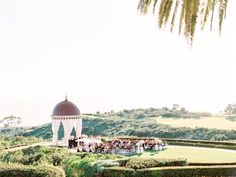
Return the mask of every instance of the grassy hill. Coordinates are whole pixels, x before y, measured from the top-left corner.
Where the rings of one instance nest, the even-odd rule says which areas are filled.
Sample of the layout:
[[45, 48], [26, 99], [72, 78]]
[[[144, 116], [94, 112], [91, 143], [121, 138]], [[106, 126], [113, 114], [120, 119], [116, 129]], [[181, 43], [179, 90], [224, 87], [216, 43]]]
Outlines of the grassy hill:
[[212, 116], [210, 117], [203, 117], [195, 119], [189, 118], [191, 119], [181, 118], [170, 118], [167, 120], [166, 118], [162, 118], [160, 117], [156, 118], [157, 123], [161, 124], [168, 125], [175, 127], [185, 127], [194, 128], [199, 127], [208, 128], [212, 128], [226, 130], [230, 130], [235, 129], [236, 131], [236, 121], [230, 117], [230, 118], [223, 116]]
[[[144, 117], [140, 118], [140, 116], [128, 116], [123, 114], [117, 113], [112, 114], [93, 114], [83, 116], [83, 134], [93, 135], [110, 136], [127, 136], [150, 137], [171, 138], [186, 139], [209, 140], [219, 141], [226, 140], [236, 140], [236, 130], [229, 130], [209, 128], [205, 128], [201, 127], [197, 128], [172, 126], [170, 125], [159, 124], [156, 117]], [[45, 139], [50, 139], [52, 136], [51, 124], [47, 124], [42, 126], [21, 130], [18, 135], [28, 136], [32, 136], [41, 137]], [[63, 137], [63, 127], [61, 126], [59, 130], [59, 138]], [[169, 118], [165, 118], [167, 122], [172, 120]], [[211, 122], [214, 122], [213, 118]]]

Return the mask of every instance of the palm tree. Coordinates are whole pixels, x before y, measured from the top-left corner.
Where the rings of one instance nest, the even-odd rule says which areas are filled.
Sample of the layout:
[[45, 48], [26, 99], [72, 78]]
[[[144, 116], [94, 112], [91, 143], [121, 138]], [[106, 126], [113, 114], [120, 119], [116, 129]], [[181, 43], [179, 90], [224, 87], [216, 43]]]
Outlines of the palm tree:
[[179, 22], [178, 26], [179, 34], [183, 34], [186, 38], [188, 42], [192, 45], [196, 28], [196, 26], [200, 26], [203, 31], [209, 18], [210, 18], [210, 30], [212, 30], [215, 13], [216, 9], [218, 9], [219, 31], [220, 35], [221, 33], [223, 20], [226, 16], [226, 12], [228, 0], [160, 0], [160, 2], [157, 0], [140, 0], [138, 5], [138, 9], [142, 14], [146, 14], [152, 6], [154, 14], [156, 9], [159, 9], [158, 14], [158, 28], [162, 28], [167, 25], [168, 22], [170, 22], [170, 31], [172, 32], [174, 28], [175, 22], [179, 15]]

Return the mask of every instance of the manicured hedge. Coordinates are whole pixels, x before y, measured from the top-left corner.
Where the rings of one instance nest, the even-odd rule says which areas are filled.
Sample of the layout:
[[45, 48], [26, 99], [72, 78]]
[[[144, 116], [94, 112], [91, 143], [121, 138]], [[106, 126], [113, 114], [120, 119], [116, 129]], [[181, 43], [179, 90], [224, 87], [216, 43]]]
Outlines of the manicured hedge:
[[176, 166], [186, 166], [187, 164], [187, 160], [185, 159], [172, 159], [174, 160], [169, 159], [165, 159], [149, 158], [132, 158], [128, 160], [126, 164], [126, 167], [132, 168], [136, 170], [136, 169], [140, 169], [156, 167]]
[[65, 174], [63, 170], [57, 167], [51, 166], [29, 166], [25, 165], [9, 164], [0, 164], [0, 177], [65, 177]]
[[193, 167], [165, 167], [157, 169], [157, 168], [148, 169], [142, 170], [137, 171], [138, 176], [147, 177], [152, 177], [156, 176], [165, 177], [189, 177], [200, 177], [204, 176], [211, 177], [224, 177], [235, 176], [236, 174], [236, 166], [220, 166], [202, 167], [196, 166], [198, 167], [191, 166]]
[[193, 143], [208, 144], [221, 145], [236, 146], [236, 142], [220, 141], [213, 141], [201, 140], [185, 139], [179, 139], [165, 138], [161, 138], [169, 142], [186, 142]]
[[169, 145], [173, 145], [184, 146], [190, 146], [199, 147], [214, 148], [225, 149], [236, 150], [236, 145], [229, 145], [217, 144], [219, 145], [215, 144], [210, 144], [197, 142], [195, 143], [191, 142], [187, 142], [171, 141], [173, 142], [168, 142]]
[[236, 162], [231, 162], [233, 163], [227, 162], [223, 163], [219, 162], [213, 163], [207, 163], [203, 162], [205, 163], [198, 162], [200, 163], [193, 162], [195, 163], [188, 163], [188, 166], [220, 166], [218, 165], [223, 166], [232, 165], [236, 165]]
[[[169, 143], [170, 142], [180, 142], [193, 143], [206, 144], [223, 145], [232, 146], [236, 146], [236, 142], [222, 141], [215, 141], [201, 140], [187, 139], [183, 139], [167, 138], [162, 138], [160, 139], [165, 140]], [[118, 136], [115, 138], [122, 139], [139, 140], [145, 140], [154, 139], [158, 137], [144, 137], [128, 136]]]
[[[120, 167], [109, 167], [104, 169], [97, 175], [100, 177], [134, 177], [138, 174], [137, 173], [134, 169], [130, 168]], [[137, 177], [139, 177], [138, 175]]]
[[184, 167], [161, 167], [157, 168], [139, 169], [135, 171], [135, 170], [130, 168], [118, 167], [106, 168], [100, 173], [100, 177], [201, 177], [205, 176], [210, 177], [223, 177], [236, 176], [236, 166], [215, 166], [207, 167], [191, 166], [188, 166]]
[[[236, 150], [236, 143], [234, 142], [215, 141], [198, 140], [184, 139], [177, 139], [165, 138], [161, 138], [162, 140], [166, 140], [169, 145], [173, 145], [188, 146], [202, 147], [213, 148], [227, 149]], [[124, 136], [120, 137], [116, 137], [120, 139], [138, 140], [147, 140], [156, 138], [154, 137], [127, 137]]]

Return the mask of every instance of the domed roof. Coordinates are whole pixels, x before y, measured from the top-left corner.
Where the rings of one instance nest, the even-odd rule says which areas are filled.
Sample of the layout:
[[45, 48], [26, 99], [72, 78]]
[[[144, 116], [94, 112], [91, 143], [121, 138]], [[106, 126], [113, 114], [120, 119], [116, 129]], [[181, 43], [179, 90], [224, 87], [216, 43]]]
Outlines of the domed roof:
[[52, 116], [67, 116], [76, 115], [80, 115], [80, 111], [77, 106], [73, 103], [67, 100], [67, 97], [65, 100], [57, 104], [53, 110], [53, 112]]

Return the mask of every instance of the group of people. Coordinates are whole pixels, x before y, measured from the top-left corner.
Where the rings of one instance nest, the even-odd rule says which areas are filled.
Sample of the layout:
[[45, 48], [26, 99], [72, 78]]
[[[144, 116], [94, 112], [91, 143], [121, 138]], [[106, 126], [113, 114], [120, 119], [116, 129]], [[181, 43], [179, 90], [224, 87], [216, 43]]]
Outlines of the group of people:
[[82, 145], [85, 146], [89, 144], [98, 144], [102, 143], [101, 138], [100, 136], [95, 136], [97, 137], [91, 136], [83, 135], [79, 137], [71, 136], [68, 141], [68, 148], [76, 148], [82, 146]]
[[77, 138], [75, 137], [69, 139], [69, 148], [77, 148], [77, 152], [87, 152], [100, 153], [121, 154], [141, 154], [145, 151], [149, 150], [160, 151], [166, 148], [167, 142], [160, 139], [137, 140], [123, 139], [114, 139], [109, 141], [103, 142], [105, 141], [101, 141], [101, 137], [88, 137], [85, 135], [82, 136]]

